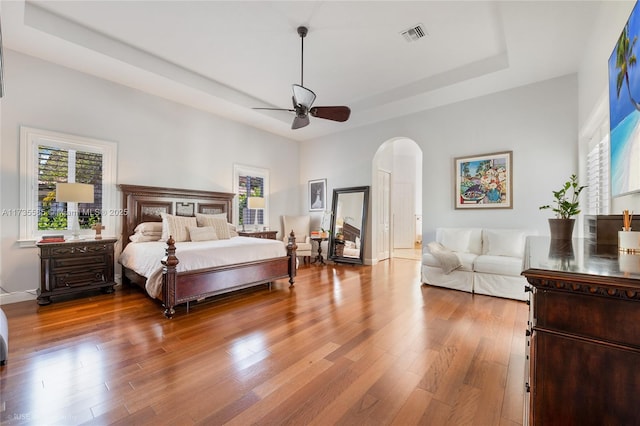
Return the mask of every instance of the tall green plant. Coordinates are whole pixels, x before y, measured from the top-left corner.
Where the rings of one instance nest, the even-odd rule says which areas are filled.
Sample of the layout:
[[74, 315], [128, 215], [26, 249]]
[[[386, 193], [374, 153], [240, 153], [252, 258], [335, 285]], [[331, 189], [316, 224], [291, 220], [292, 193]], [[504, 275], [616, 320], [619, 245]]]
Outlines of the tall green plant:
[[557, 218], [564, 219], [568, 219], [580, 213], [579, 202], [579, 194], [588, 186], [579, 186], [577, 176], [573, 173], [560, 190], [552, 192], [555, 199], [553, 205], [544, 205], [539, 207], [539, 209], [550, 209], [555, 213]]

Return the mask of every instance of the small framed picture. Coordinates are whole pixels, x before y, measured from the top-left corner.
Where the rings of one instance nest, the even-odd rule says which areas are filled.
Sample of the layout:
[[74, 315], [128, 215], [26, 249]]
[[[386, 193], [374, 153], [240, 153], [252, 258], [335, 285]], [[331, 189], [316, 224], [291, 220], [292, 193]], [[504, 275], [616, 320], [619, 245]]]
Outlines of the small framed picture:
[[308, 182], [309, 200], [309, 211], [322, 211], [326, 210], [326, 179], [319, 179], [317, 180], [311, 180]]
[[472, 209], [513, 208], [512, 191], [512, 151], [454, 158], [455, 190], [455, 209]]

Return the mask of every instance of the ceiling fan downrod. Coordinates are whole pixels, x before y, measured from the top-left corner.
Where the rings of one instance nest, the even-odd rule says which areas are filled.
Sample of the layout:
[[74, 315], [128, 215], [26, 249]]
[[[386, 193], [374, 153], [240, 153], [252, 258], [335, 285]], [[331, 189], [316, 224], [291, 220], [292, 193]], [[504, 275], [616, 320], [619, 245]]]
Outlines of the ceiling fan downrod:
[[308, 28], [304, 26], [300, 26], [296, 29], [301, 39], [301, 83], [300, 85], [304, 87], [303, 73], [304, 67], [304, 39], [308, 32]]

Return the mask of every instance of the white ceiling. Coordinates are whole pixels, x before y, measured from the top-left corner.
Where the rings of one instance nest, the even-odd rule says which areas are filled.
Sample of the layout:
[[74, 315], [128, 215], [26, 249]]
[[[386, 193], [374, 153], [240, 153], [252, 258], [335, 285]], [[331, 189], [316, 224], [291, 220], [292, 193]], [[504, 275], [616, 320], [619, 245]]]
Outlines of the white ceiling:
[[[407, 1], [82, 1], [0, 1], [4, 47], [31, 55], [232, 119], [270, 132], [301, 141], [526, 84], [576, 72], [592, 26], [603, 1]], [[300, 82], [300, 40], [295, 29], [302, 24], [310, 29], [304, 45], [304, 85], [317, 93], [315, 105], [347, 105], [353, 110], [349, 122], [340, 123], [314, 118], [306, 128], [291, 131], [292, 112], [256, 111], [252, 107], [291, 107], [291, 84]], [[429, 35], [409, 44], [400, 32], [421, 23]]]

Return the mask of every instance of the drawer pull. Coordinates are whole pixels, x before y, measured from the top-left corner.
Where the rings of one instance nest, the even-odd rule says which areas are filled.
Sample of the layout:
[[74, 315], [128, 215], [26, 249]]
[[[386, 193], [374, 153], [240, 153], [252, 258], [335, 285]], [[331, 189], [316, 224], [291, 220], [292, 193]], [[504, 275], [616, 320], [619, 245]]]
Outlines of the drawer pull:
[[531, 292], [533, 291], [532, 286], [526, 285], [524, 287], [524, 291], [527, 292]]

